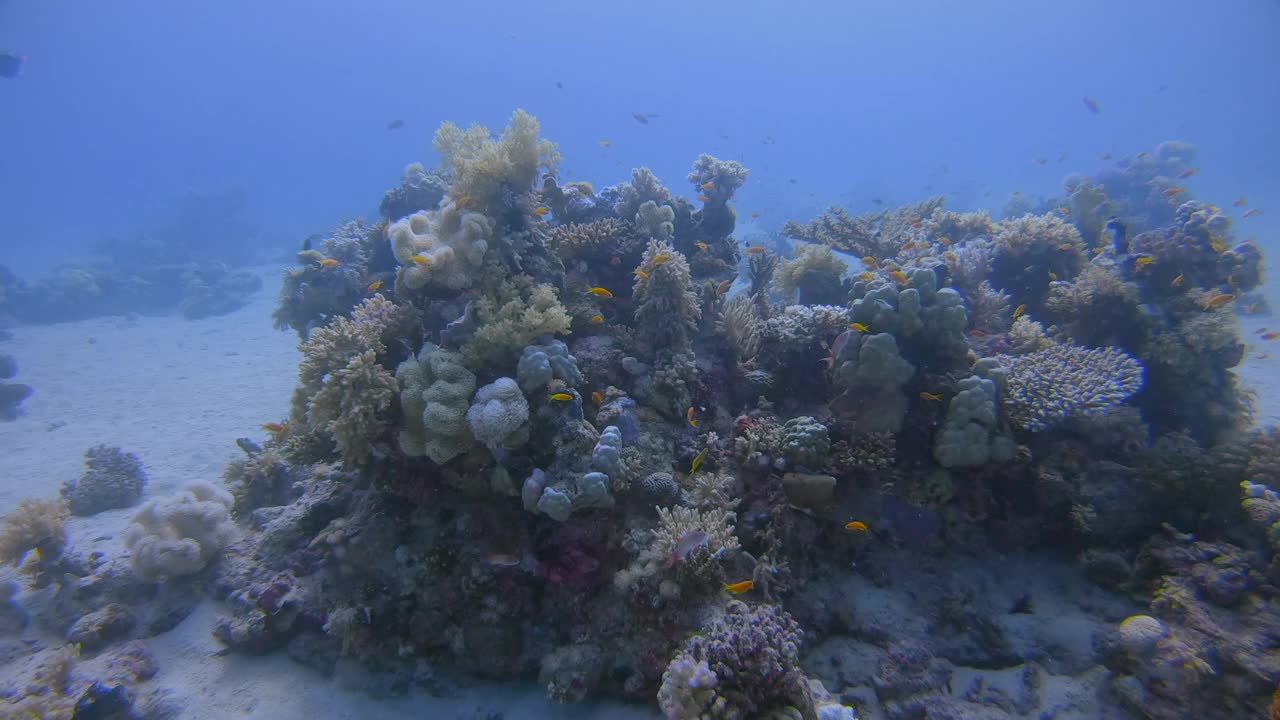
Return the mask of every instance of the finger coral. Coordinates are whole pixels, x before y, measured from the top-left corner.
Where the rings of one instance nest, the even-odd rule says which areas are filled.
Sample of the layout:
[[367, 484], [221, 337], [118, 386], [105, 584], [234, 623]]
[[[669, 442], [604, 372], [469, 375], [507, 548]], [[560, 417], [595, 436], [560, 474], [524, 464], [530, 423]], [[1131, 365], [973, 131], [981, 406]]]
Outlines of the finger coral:
[[532, 189], [540, 167], [553, 174], [559, 162], [560, 156], [555, 144], [548, 140], [539, 138], [540, 125], [535, 117], [519, 108], [512, 115], [509, 124], [497, 139], [493, 139], [488, 128], [474, 124], [464, 130], [451, 122], [444, 122], [433, 137], [433, 147], [439, 155], [450, 182], [450, 197], [456, 201], [467, 197], [486, 211], [498, 209], [503, 191], [523, 193]]
[[234, 501], [227, 492], [197, 482], [174, 496], [151, 501], [139, 510], [125, 534], [125, 545], [131, 555], [130, 563], [138, 577], [149, 580], [177, 577], [198, 573], [218, 554], [235, 534], [229, 513]]
[[534, 393], [545, 388], [554, 380], [560, 380], [570, 387], [574, 387], [583, 383], [583, 377], [577, 366], [576, 359], [569, 354], [567, 346], [559, 340], [550, 340], [549, 342], [527, 346], [523, 351], [517, 366], [517, 378], [521, 389], [527, 393]]
[[467, 419], [470, 401], [476, 387], [476, 377], [463, 365], [461, 355], [429, 343], [424, 345], [416, 356], [401, 363], [397, 369], [396, 378], [399, 383], [403, 423], [399, 436], [399, 448], [408, 456], [427, 456], [434, 462], [444, 464], [475, 445]]
[[1122, 403], [1140, 389], [1143, 383], [1143, 367], [1136, 359], [1116, 348], [1091, 349], [1065, 344], [1054, 344], [1043, 349], [1020, 356], [1000, 355], [998, 359], [1006, 373], [1005, 386], [1001, 401], [1010, 418], [1024, 429], [1035, 431], [1048, 429], [1068, 418], [1102, 413]]
[[[998, 432], [997, 386], [993, 380], [975, 375], [958, 381], [956, 394], [950, 398], [944, 423], [935, 440], [933, 451], [935, 459], [944, 467], [969, 467], [1009, 460], [1014, 456], [1015, 444], [1012, 439]], [[980, 362], [989, 363], [995, 362], [988, 359]]]

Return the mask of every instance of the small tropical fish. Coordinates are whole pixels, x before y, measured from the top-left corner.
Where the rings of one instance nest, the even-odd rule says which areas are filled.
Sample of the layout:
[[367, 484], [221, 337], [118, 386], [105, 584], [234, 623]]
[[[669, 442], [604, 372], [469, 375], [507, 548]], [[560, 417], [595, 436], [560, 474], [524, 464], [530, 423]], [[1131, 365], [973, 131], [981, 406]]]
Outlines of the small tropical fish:
[[1226, 243], [1217, 239], [1215, 239], [1210, 241], [1210, 246], [1213, 251], [1220, 254], [1226, 251], [1227, 247]]
[[1058, 213], [1064, 217], [1068, 217], [1071, 213], [1070, 208], [1068, 207], [1061, 207], [1057, 209]]
[[1195, 175], [1199, 172], [1199, 168], [1191, 168], [1178, 173], [1176, 177], [1180, 179], [1184, 179], [1189, 178]]
[[644, 279], [648, 279], [649, 277], [648, 273], [643, 270], [638, 269], [632, 272], [637, 278]]
[[1051, 281], [1055, 281], [1059, 279], [1058, 278], [1057, 274], [1049, 270], [1048, 275], [1048, 276]]
[[274, 435], [281, 435], [287, 432], [289, 427], [288, 423], [270, 422], [261, 425], [261, 429], [262, 429]]
[[1269, 341], [1274, 339], [1280, 338], [1280, 332], [1276, 332], [1266, 332], [1261, 335], [1261, 339]]
[[1046, 165], [1048, 161], [1047, 158], [1039, 157], [1035, 159], [1035, 163], [1041, 166]]
[[484, 560], [485, 564], [497, 567], [515, 567], [520, 564], [520, 560], [516, 557], [512, 555], [504, 553], [490, 553]]
[[593, 324], [598, 324], [603, 322], [603, 316], [597, 313], [591, 316], [590, 321]]
[[848, 325], [848, 329], [854, 330], [858, 332], [863, 333], [869, 332], [869, 328], [864, 323], [854, 322]]
[[754, 219], [760, 217], [761, 213], [757, 211], [754, 211], [750, 213], [750, 217]]
[[984, 337], [988, 334], [980, 329], [976, 328], [971, 330], [966, 333], [971, 337]]
[[1239, 196], [1233, 203], [1233, 207], [1241, 207], [1246, 204], [1246, 198], [1243, 196]]
[[1150, 265], [1155, 262], [1154, 258], [1147, 256], [1140, 256], [1135, 261], [1135, 268], [1140, 269], [1144, 268]]
[[1185, 192], [1184, 188], [1180, 186], [1174, 186], [1164, 189], [1161, 194], [1167, 197], [1172, 197]]
[[533, 209], [532, 212], [535, 215], [541, 217], [546, 215], [551, 212], [549, 208], [544, 206], [540, 206]]
[[17, 78], [21, 73], [22, 69], [28, 57], [9, 52], [0, 52], [0, 76], [9, 79]]
[[925, 391], [919, 392], [919, 397], [923, 400], [937, 402], [942, 400], [941, 396], [937, 394]]
[[1226, 293], [1220, 293], [1208, 298], [1203, 304], [1204, 309], [1211, 309], [1220, 307], [1234, 300], [1235, 296], [1234, 294]]
[[670, 568], [679, 562], [683, 562], [698, 550], [708, 545], [710, 539], [708, 534], [701, 530], [688, 530], [680, 535], [673, 545], [666, 562], [666, 567]]
[[659, 253], [654, 255], [650, 261], [652, 265], [657, 265], [662, 263], [668, 260], [671, 256], [665, 253]]
[[659, 114], [652, 113], [632, 112], [631, 114], [634, 119], [641, 124], [645, 125], [649, 124], [650, 119], [659, 117]]
[[1242, 217], [1245, 218], [1253, 217], [1259, 213], [1259, 210], [1256, 208], [1252, 208], [1243, 213]]
[[709, 249], [709, 245], [707, 243], [698, 241], [694, 244], [699, 250], [706, 251]]
[[593, 402], [598, 405], [602, 404], [604, 399], [603, 395], [598, 391], [593, 391], [591, 395]]
[[754, 583], [751, 579], [742, 581], [730, 584], [724, 584], [722, 588], [726, 591], [736, 595], [741, 595], [753, 589]]
[[764, 247], [764, 246], [755, 245], [745, 248], [745, 252], [752, 254], [761, 254], [767, 252], [767, 248]]
[[1255, 355], [1255, 359], [1262, 360], [1268, 359], [1271, 355], [1267, 352], [1262, 352]]
[[686, 414], [686, 418], [689, 425], [696, 428], [698, 424], [694, 416], [695, 412], [694, 408], [691, 405], [687, 410]]
[[958, 256], [954, 252], [948, 251], [943, 253], [943, 258], [948, 262], [954, 263], [958, 262]]
[[1099, 157], [1100, 160], [1108, 160], [1112, 158], [1112, 154], [1109, 152], [1103, 152]]
[[863, 522], [854, 520], [847, 523], [844, 526], [846, 530], [858, 532], [867, 532], [869, 529], [867, 525]]
[[613, 297], [613, 295], [608, 289], [601, 287], [591, 287], [586, 292], [591, 295], [602, 298], [608, 299]]
[[697, 200], [704, 203], [710, 200], [709, 196], [704, 194], [700, 194], [696, 196]]
[[1017, 319], [1025, 312], [1026, 308], [1026, 304], [1019, 304], [1015, 309], [1012, 316], [1013, 319]]
[[902, 251], [907, 251], [913, 249], [917, 244], [912, 240], [906, 240], [901, 244], [899, 249]]
[[1063, 186], [1063, 191], [1069, 194], [1073, 192], [1076, 188], [1072, 184], [1067, 184]]
[[952, 244], [952, 240], [946, 236], [939, 236], [935, 241], [944, 246], [949, 246]]
[[895, 270], [888, 273], [889, 277], [899, 284], [904, 285], [908, 283], [909, 279], [906, 274], [899, 270]]
[[922, 229], [922, 223], [920, 219], [914, 217], [909, 219], [909, 223], [913, 229]]
[[554, 393], [549, 396], [549, 400], [559, 402], [570, 401], [574, 398], [571, 394], [563, 392], [557, 392], [559, 393]]
[[606, 139], [598, 140], [598, 144], [602, 147], [607, 148], [611, 146], [611, 141]]
[[874, 274], [868, 271], [864, 271], [855, 276], [859, 279], [865, 282], [869, 282], [875, 278]]
[[691, 464], [691, 468], [689, 474], [692, 475], [696, 472], [698, 468], [706, 458], [709, 448], [704, 447], [694, 458]]
[[879, 263], [874, 257], [870, 256], [863, 256], [860, 260], [863, 264], [866, 267], [870, 270], [875, 270], [879, 269]]
[[404, 121], [399, 119], [394, 119], [387, 123], [386, 129], [391, 130], [395, 130], [401, 128], [405, 125]]
[[1180, 274], [1173, 278], [1170, 284], [1171, 287], [1179, 287], [1182, 283], [1184, 279], [1184, 274]]
[[378, 290], [383, 284], [383, 280], [377, 279], [370, 283], [366, 288], [366, 292], [372, 293]]
[[1095, 99], [1085, 96], [1082, 101], [1088, 110], [1093, 114], [1100, 114], [1100, 105]]
[[340, 261], [331, 257], [327, 257], [319, 261], [319, 265], [324, 268], [332, 268], [340, 265]]
[[430, 259], [422, 254], [415, 254], [408, 259], [415, 264], [421, 266], [425, 266], [430, 263]]
[[726, 293], [732, 285], [733, 281], [732, 279], [728, 279], [720, 282], [716, 287], [716, 291], [717, 295], [722, 295]]
[[709, 181], [699, 184], [697, 189], [710, 192], [711, 191], [715, 191], [716, 187], [713, 182]]

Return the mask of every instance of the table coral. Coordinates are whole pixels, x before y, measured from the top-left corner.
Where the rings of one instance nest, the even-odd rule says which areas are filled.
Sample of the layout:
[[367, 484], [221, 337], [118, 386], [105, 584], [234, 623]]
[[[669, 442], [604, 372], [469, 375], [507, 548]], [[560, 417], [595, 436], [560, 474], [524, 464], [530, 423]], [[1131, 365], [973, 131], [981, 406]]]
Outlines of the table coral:
[[935, 196], [911, 205], [854, 216], [837, 207], [832, 207], [816, 219], [806, 224], [789, 221], [782, 228], [783, 234], [830, 247], [834, 250], [858, 257], [869, 256], [879, 260], [896, 256], [904, 235], [909, 235], [913, 223], [919, 223], [944, 203], [944, 197]]
[[1122, 403], [1143, 386], [1143, 366], [1135, 359], [1117, 348], [1089, 349], [1073, 345], [1055, 344], [1044, 349], [1020, 356], [999, 356], [998, 360], [1007, 373], [1001, 400], [1005, 410], [1013, 421], [1025, 429], [1039, 431], [1052, 427], [1069, 417], [1102, 413]]

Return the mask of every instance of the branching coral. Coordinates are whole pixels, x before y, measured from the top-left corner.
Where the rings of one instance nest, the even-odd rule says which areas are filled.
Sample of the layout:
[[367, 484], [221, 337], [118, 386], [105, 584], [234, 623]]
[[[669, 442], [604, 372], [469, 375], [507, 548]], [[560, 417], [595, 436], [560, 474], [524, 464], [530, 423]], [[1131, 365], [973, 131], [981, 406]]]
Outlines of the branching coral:
[[28, 552], [35, 551], [38, 555], [42, 565], [56, 561], [61, 555], [66, 541], [65, 526], [67, 515], [66, 508], [59, 501], [43, 501], [29, 498], [21, 501], [16, 509], [4, 517], [3, 528], [0, 532], [0, 563], [18, 564]]
[[803, 632], [789, 614], [775, 606], [750, 607], [739, 601], [732, 601], [724, 614], [690, 639], [685, 647], [670, 663], [658, 696], [660, 706], [669, 720], [683, 720], [687, 718], [713, 718], [731, 720], [771, 716], [770, 712], [790, 707], [803, 718], [817, 718], [806, 677], [799, 668], [799, 655]]
[[1117, 348], [1090, 349], [1066, 344], [1054, 344], [1043, 349], [1020, 356], [1001, 355], [998, 359], [1005, 371], [1004, 391], [1001, 395], [1002, 403], [1011, 420], [1027, 430], [1038, 431], [1050, 428], [1068, 418], [1102, 413], [1122, 403], [1143, 386], [1143, 366], [1135, 359]]
[[723, 336], [739, 362], [746, 362], [754, 358], [760, 347], [759, 322], [756, 313], [756, 305], [750, 297], [744, 294], [738, 294], [726, 303], [718, 327]]
[[605, 218], [587, 223], [569, 223], [555, 227], [548, 234], [546, 242], [548, 247], [562, 259], [567, 260], [579, 259], [597, 261], [606, 261], [613, 257], [630, 253], [632, 246], [638, 245], [640, 241], [631, 226], [625, 221], [613, 218]]
[[449, 194], [456, 201], [467, 197], [485, 211], [498, 209], [504, 191], [519, 194], [531, 190], [541, 167], [553, 175], [560, 159], [559, 151], [551, 140], [539, 139], [540, 125], [535, 117], [518, 108], [511, 117], [510, 123], [495, 141], [487, 128], [474, 124], [464, 130], [449, 121], [442, 124], [433, 138], [433, 147], [440, 156], [451, 183]]
[[1012, 295], [1016, 303], [1029, 305], [1029, 310], [1039, 310], [1053, 277], [1067, 279], [1075, 277], [1086, 263], [1085, 245], [1077, 229], [1055, 215], [1029, 215], [996, 223], [993, 239], [996, 252], [991, 262], [991, 281], [995, 287]]
[[1091, 346], [1114, 345], [1129, 347], [1137, 346], [1145, 328], [1144, 315], [1139, 308], [1139, 297], [1137, 288], [1113, 273], [1092, 265], [1086, 267], [1072, 282], [1056, 281], [1051, 283], [1045, 309], [1073, 341]]
[[636, 307], [635, 314], [639, 332], [652, 350], [664, 349], [679, 352], [689, 347], [692, 333], [696, 330], [701, 314], [701, 308], [693, 288], [688, 264], [684, 256], [667, 243], [659, 240], [650, 240], [640, 268], [646, 275], [638, 275], [633, 288], [633, 299]]
[[[311, 328], [327, 317], [347, 314], [366, 294], [370, 244], [374, 242], [385, 243], [380, 232], [355, 219], [339, 226], [313, 248], [297, 253], [298, 266], [285, 271], [277, 306], [272, 315], [276, 329], [294, 329], [303, 340]], [[336, 260], [338, 265], [320, 264], [326, 259]]]
[[794, 222], [785, 223], [782, 233], [810, 242], [825, 245], [835, 250], [859, 257], [869, 256], [879, 259], [893, 257], [914, 223], [918, 224], [942, 205], [944, 198], [936, 196], [911, 205], [852, 217], [840, 208], [833, 207], [811, 222], [802, 225]]
[[85, 454], [86, 471], [77, 481], [65, 481], [61, 490], [62, 497], [67, 500], [68, 508], [72, 514], [80, 516], [92, 515], [106, 510], [129, 507], [139, 501], [148, 478], [137, 455], [123, 451], [119, 448], [101, 445], [88, 449]]
[[395, 375], [401, 389], [400, 402], [403, 414], [403, 424], [399, 437], [399, 446], [402, 452], [411, 456], [427, 456], [436, 463], [445, 463], [472, 447], [475, 443], [466, 419], [471, 397], [476, 387], [476, 376], [463, 366], [461, 355], [429, 343], [423, 346], [417, 356], [400, 364]]
[[[717, 560], [738, 549], [739, 545], [733, 523], [737, 514], [727, 509], [713, 507], [703, 510], [679, 506], [671, 508], [657, 508], [658, 524], [650, 541], [628, 567], [614, 576], [615, 588], [626, 591], [634, 588], [646, 580], [667, 572], [674, 573], [676, 577], [694, 582], [705, 588], [715, 582], [720, 571]], [[701, 539], [705, 536], [705, 543], [699, 542], [695, 548], [686, 551], [690, 539]]]
[[564, 306], [560, 302], [554, 286], [547, 284], [520, 287], [513, 298], [499, 305], [487, 297], [475, 301], [475, 316], [479, 328], [461, 350], [468, 366], [474, 368], [502, 366], [526, 346], [543, 337], [569, 333], [571, 320]]
[[149, 580], [184, 576], [200, 572], [222, 549], [234, 535], [234, 527], [228, 515], [234, 501], [228, 493], [204, 484], [192, 484], [176, 495], [147, 503], [135, 516], [125, 535], [125, 545], [131, 554], [130, 563], [139, 577]]
[[841, 286], [841, 278], [848, 267], [837, 258], [828, 246], [802, 245], [796, 248], [796, 255], [794, 259], [783, 261], [774, 274], [774, 287], [783, 298], [785, 304], [790, 304], [799, 291], [799, 303], [803, 305], [820, 304], [838, 304], [843, 298], [844, 290]]
[[415, 291], [430, 286], [453, 290], [465, 289], [475, 282], [481, 270], [487, 250], [493, 239], [494, 223], [481, 213], [465, 210], [456, 201], [438, 210], [418, 212], [390, 225], [388, 235], [394, 255], [400, 266], [397, 277], [397, 285]]

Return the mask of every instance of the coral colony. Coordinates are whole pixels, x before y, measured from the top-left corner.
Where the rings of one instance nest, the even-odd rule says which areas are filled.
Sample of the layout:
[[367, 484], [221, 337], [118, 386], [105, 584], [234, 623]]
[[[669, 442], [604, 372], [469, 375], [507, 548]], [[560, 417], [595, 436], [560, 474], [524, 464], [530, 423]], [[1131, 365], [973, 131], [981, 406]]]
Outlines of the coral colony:
[[[1118, 717], [1279, 717], [1280, 619], [1273, 609], [1280, 572], [1280, 434], [1251, 428], [1250, 405], [1232, 370], [1246, 353], [1234, 315], [1260, 309], [1261, 252], [1236, 238], [1226, 215], [1175, 186], [1194, 159], [1194, 148], [1170, 142], [1093, 177], [1069, 177], [1065, 197], [1036, 204], [1018, 196], [1003, 218], [945, 210], [941, 197], [854, 217], [836, 208], [783, 232], [800, 242], [792, 258], [735, 238], [734, 194], [749, 177], [740, 163], [699, 156], [687, 178], [691, 202], [641, 167], [625, 183], [601, 189], [557, 177], [558, 150], [520, 110], [500, 134], [446, 123], [434, 137], [440, 169], [411, 165], [382, 202], [379, 223], [350, 222], [303, 251], [286, 277], [274, 320], [303, 339], [292, 407], [226, 471], [225, 490], [201, 484], [144, 505], [126, 535], [127, 561], [84, 558], [65, 544], [63, 503], [29, 499], [5, 521], [0, 558], [21, 564], [32, 585], [54, 587], [50, 613], [84, 639], [79, 651], [139, 652], [128, 641], [164, 630], [189, 610], [204, 587], [226, 603], [216, 635], [237, 652], [287, 651], [322, 673], [355, 663], [392, 690], [440, 682], [444, 670], [487, 678], [537, 678], [555, 703], [609, 697], [657, 706], [667, 718], [851, 718], [875, 705], [889, 718], [1086, 716], [1074, 703], [1100, 702]], [[1053, 593], [1003, 595], [973, 578], [1004, 576], [1005, 558], [1038, 552], [1095, 599], [1074, 632], [1062, 633]], [[92, 449], [86, 476], [63, 491], [72, 513], [136, 504], [146, 480], [135, 458], [116, 449]], [[134, 687], [147, 668], [86, 688], [64, 669], [10, 697], [15, 707], [48, 713]], [[1022, 667], [1023, 695], [951, 684], [958, 666]], [[879, 623], [864, 598], [914, 583], [917, 600]], [[1093, 684], [1092, 699], [1040, 697], [1046, 672]], [[830, 657], [842, 641], [864, 649], [866, 677]]]

